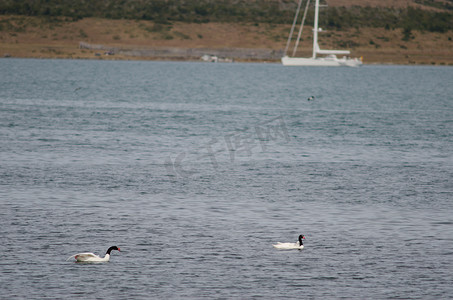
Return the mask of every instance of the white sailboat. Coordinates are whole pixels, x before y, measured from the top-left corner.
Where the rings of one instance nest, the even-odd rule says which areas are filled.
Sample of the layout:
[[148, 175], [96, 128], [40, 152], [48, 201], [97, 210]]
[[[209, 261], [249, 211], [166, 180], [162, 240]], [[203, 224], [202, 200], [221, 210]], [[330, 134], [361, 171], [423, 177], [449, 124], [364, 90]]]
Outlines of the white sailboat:
[[[296, 24], [301, 5], [303, 0], [300, 0], [287, 43], [284, 56], [281, 60], [284, 66], [345, 66], [356, 67], [362, 65], [362, 60], [345, 56], [350, 54], [350, 50], [321, 50], [318, 44], [318, 33], [323, 29], [318, 28], [319, 6], [319, 0], [315, 0], [315, 10], [313, 36], [313, 52], [312, 57], [307, 58], [297, 57], [289, 57], [287, 53]], [[307, 2], [302, 22], [293, 52], [293, 56], [295, 55], [302, 31], [310, 0], [307, 0]], [[346, 55], [341, 58], [337, 58], [337, 55]], [[316, 55], [326, 55], [319, 57]]]

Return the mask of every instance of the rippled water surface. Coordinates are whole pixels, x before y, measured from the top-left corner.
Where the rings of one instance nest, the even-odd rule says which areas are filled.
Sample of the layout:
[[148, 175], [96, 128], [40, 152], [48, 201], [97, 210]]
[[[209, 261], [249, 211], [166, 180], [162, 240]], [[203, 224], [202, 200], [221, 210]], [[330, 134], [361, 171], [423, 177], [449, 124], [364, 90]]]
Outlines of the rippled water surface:
[[[289, 68], [274, 64], [220, 64], [157, 62], [39, 60], [1, 59], [0, 64], [0, 292], [2, 299], [80, 298], [145, 299], [255, 298], [442, 299], [453, 297], [453, 86], [453, 67], [367, 66], [359, 68]], [[76, 252], [95, 252], [103, 255], [110, 245], [120, 246], [122, 252], [112, 252], [111, 262], [104, 264], [77, 264], [65, 259]], [[300, 233], [306, 235], [305, 250], [277, 251], [272, 246], [276, 241], [295, 242]]]

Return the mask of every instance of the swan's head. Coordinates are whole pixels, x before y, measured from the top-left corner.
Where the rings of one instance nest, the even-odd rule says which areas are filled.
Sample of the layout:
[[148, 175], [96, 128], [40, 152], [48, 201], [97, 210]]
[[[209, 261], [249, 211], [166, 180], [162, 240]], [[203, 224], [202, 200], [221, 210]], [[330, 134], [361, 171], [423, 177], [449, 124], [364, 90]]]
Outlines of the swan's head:
[[121, 251], [120, 250], [120, 248], [116, 246], [112, 246], [107, 250], [106, 254], [109, 254], [110, 256], [110, 252], [113, 250]]

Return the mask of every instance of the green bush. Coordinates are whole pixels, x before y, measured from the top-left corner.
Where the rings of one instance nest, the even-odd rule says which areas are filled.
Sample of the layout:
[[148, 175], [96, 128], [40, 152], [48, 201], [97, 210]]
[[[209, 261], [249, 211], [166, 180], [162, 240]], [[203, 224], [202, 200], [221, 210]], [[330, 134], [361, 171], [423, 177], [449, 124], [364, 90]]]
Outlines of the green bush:
[[[221, 1], [201, 0], [109, 0], [98, 1], [78, 0], [67, 1], [58, 0], [0, 0], [0, 15], [20, 15], [54, 17], [67, 17], [74, 21], [87, 17], [94, 17], [114, 19], [152, 20], [157, 23], [167, 25], [174, 21], [205, 23], [209, 22], [236, 22], [286, 24], [291, 24], [295, 13], [297, 1], [261, 0], [225, 0]], [[448, 2], [436, 2], [425, 0], [419, 0], [420, 4], [433, 6], [444, 10], [442, 12], [410, 7], [403, 9], [368, 7], [330, 7], [321, 9], [320, 26], [340, 30], [345, 28], [378, 27], [389, 29], [410, 27], [414, 30], [424, 30], [436, 32], [445, 32], [453, 29], [453, 5]], [[310, 25], [313, 21], [313, 9], [309, 10], [306, 22]]]

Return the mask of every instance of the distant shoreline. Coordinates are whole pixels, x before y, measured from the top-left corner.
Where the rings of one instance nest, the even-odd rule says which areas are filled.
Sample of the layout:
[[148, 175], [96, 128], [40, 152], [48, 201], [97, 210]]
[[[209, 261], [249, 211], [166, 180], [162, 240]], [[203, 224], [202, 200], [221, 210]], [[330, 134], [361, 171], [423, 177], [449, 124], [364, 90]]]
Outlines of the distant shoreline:
[[[70, 60], [93, 61], [132, 61], [155, 62], [181, 62], [202, 63], [211, 64], [215, 62], [205, 62], [200, 59], [172, 59], [150, 58], [125, 58], [121, 57], [111, 58], [83, 58], [53, 57], [14, 57], [0, 57], [0, 60], [18, 59], [31, 60], [35, 59], [38, 60]], [[447, 67], [453, 67], [453, 65], [437, 64], [413, 64], [391, 63], [383, 63], [376, 62], [372, 63], [363, 64], [366, 66], [424, 66]], [[274, 64], [278, 65], [281, 64], [281, 60], [236, 60], [230, 63], [238, 63], [265, 64]], [[219, 62], [221, 64], [227, 64], [229, 63]], [[290, 67], [293, 68], [298, 68], [296, 67]]]
[[[98, 56], [94, 53], [91, 55], [73, 56], [68, 50], [67, 55], [62, 51], [58, 55], [44, 54], [36, 55], [32, 53], [28, 55], [15, 55], [8, 52], [0, 52], [0, 60], [1, 59], [57, 59], [80, 60], [116, 61], [164, 61], [197, 62], [214, 63], [212, 62], [206, 62], [201, 59], [203, 58], [187, 57], [161, 57], [139, 56], [130, 56], [122, 54], [112, 55], [108, 55], [102, 54]], [[373, 61], [367, 61], [365, 56], [363, 64], [366, 65], [415, 65], [426, 66], [430, 65], [437, 66], [453, 66], [453, 62], [447, 63], [443, 61], [436, 61], [436, 59], [432, 58], [425, 62], [409, 62], [403, 59], [399, 60], [387, 61], [387, 59], [383, 59], [379, 62], [379, 56], [375, 55]], [[281, 62], [280, 58], [274, 59], [252, 59], [254, 58], [246, 59], [236, 58], [231, 61], [231, 63], [271, 63], [280, 64]], [[218, 62], [221, 63], [229, 63], [227, 62]], [[0, 51], [2, 48], [0, 44]], [[54, 49], [50, 47], [49, 49]]]
[[[87, 18], [72, 22], [52, 23], [38, 17], [12, 16], [0, 16], [0, 21], [5, 24], [0, 31], [0, 57], [33, 58], [101, 59], [118, 60], [161, 60], [198, 61], [204, 54], [216, 56], [235, 61], [270, 62], [280, 62], [290, 25], [231, 23], [206, 23], [200, 24], [175, 22], [170, 25], [157, 25], [151, 21], [118, 20]], [[453, 65], [453, 32], [435, 33], [413, 31], [410, 39], [405, 39], [401, 29], [388, 30], [377, 28], [362, 28], [337, 31], [323, 31], [320, 37], [320, 46], [324, 49], [350, 49], [353, 57], [363, 57], [364, 64], [429, 65]], [[303, 36], [296, 55], [300, 57], [311, 57], [311, 36]], [[102, 49], [80, 47], [81, 42], [91, 45], [102, 45]], [[115, 53], [107, 53], [108, 49], [116, 49]], [[304, 32], [311, 32], [308, 25]]]

